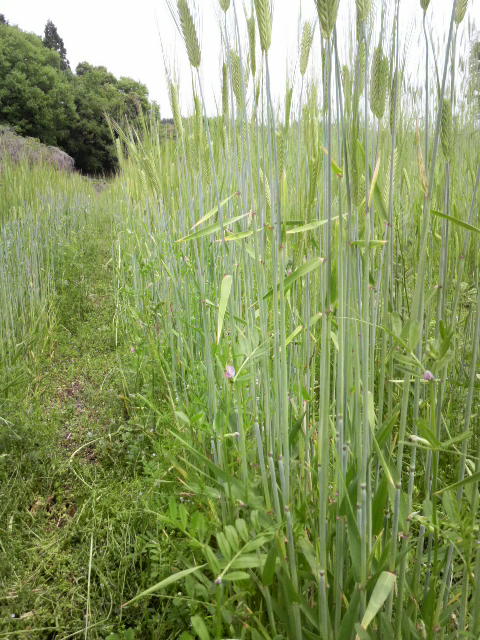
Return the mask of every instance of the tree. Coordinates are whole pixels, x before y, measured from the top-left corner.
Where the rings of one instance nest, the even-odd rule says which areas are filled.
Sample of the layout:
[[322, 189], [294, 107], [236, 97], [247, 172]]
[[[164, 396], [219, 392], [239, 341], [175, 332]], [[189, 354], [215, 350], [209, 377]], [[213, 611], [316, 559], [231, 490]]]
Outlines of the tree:
[[0, 14], [0, 24], [8, 24], [8, 22], [5, 17], [4, 14]]
[[63, 40], [59, 35], [56, 27], [52, 21], [48, 20], [45, 27], [44, 33], [43, 44], [48, 48], [58, 52], [60, 56], [62, 70], [70, 69], [69, 62], [67, 59], [67, 54]]
[[107, 120], [107, 116], [120, 123], [128, 119], [132, 124], [136, 122], [141, 112], [146, 112], [150, 109], [147, 87], [129, 78], [118, 79], [103, 66], [95, 66], [83, 61], [76, 67], [76, 74], [73, 79], [73, 88], [76, 111], [76, 118], [72, 125], [64, 147], [67, 152], [74, 157], [78, 168], [87, 173], [113, 173], [117, 166], [116, 150]]
[[61, 71], [60, 57], [58, 53], [43, 46], [42, 40], [37, 36], [22, 32], [19, 28], [2, 24], [0, 28], [0, 122], [12, 125], [19, 135], [36, 137], [47, 144], [61, 145], [67, 135], [72, 122], [75, 118], [75, 105], [69, 76]]
[[63, 72], [61, 52], [44, 44], [40, 37], [22, 32], [19, 28], [0, 23], [0, 122], [12, 126], [17, 133], [23, 136], [32, 136], [47, 144], [58, 146], [74, 158], [77, 168], [89, 174], [104, 174], [114, 172], [117, 166], [116, 150], [107, 116], [122, 125], [127, 120], [134, 126], [139, 123], [140, 114], [149, 112], [152, 107], [149, 102], [147, 89], [144, 85], [129, 78], [118, 79], [103, 66], [96, 67], [86, 62], [79, 64], [75, 74]]

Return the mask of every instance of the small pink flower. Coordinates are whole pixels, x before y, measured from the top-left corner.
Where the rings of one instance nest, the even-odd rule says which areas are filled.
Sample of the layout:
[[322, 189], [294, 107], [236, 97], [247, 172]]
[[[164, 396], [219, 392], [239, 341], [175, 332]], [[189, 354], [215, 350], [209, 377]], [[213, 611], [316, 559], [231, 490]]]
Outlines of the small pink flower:
[[231, 380], [235, 377], [236, 373], [235, 369], [233, 365], [227, 365], [225, 369], [225, 374], [226, 379]]
[[435, 378], [432, 372], [428, 370], [426, 370], [423, 375], [423, 379], [428, 382], [431, 381], [435, 380]]
[[133, 345], [130, 349], [131, 353], [136, 353], [136, 349]]

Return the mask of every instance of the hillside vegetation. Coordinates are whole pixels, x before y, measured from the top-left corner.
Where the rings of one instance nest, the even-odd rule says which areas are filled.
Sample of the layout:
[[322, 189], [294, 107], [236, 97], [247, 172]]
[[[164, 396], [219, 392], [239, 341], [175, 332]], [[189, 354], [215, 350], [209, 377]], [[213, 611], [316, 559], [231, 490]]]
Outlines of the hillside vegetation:
[[[87, 174], [111, 174], [118, 168], [115, 147], [109, 126], [105, 118], [109, 116], [120, 122], [138, 123], [141, 112], [147, 113], [153, 106], [149, 103], [147, 87], [127, 77], [118, 79], [103, 66], [93, 66], [86, 62], [80, 63], [73, 74], [64, 57], [53, 46], [51, 42], [0, 21], [0, 125], [10, 125], [18, 135], [36, 138], [45, 144], [59, 147], [75, 159], [76, 168]], [[53, 23], [47, 23], [46, 36], [51, 35], [51, 27], [56, 31]], [[61, 50], [66, 51], [60, 38]]]
[[[475, 58], [462, 48], [467, 1], [448, 2], [448, 37], [437, 49], [427, 31], [417, 45], [426, 58], [421, 90], [404, 73], [400, 1], [376, 8], [368, 1], [357, 0], [351, 25], [337, 21], [338, 0], [315, 0], [318, 20], [302, 25], [297, 77], [289, 79], [281, 109], [270, 93], [272, 18], [269, 0], [256, 0], [246, 22], [227, 0], [220, 0], [223, 53], [221, 109], [216, 119], [206, 118], [197, 14], [191, 1], [171, 3], [192, 69], [193, 113], [186, 116], [173, 74], [169, 86], [176, 136], [167, 138], [156, 114], [128, 127], [112, 120], [120, 172], [99, 194], [87, 179], [43, 165], [4, 164], [0, 182], [0, 397], [1, 459], [0, 636], [54, 639], [153, 640], [157, 638], [271, 640], [477, 640], [480, 636], [480, 550], [479, 546], [480, 418], [480, 149]], [[337, 32], [351, 29], [351, 58], [338, 49]], [[436, 4], [421, 0], [417, 12], [427, 21]]]

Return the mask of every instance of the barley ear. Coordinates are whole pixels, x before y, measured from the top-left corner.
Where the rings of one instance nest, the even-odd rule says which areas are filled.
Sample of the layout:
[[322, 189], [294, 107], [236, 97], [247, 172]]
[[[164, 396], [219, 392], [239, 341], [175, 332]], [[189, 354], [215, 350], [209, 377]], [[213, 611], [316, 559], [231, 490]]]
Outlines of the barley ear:
[[231, 74], [232, 88], [237, 102], [237, 106], [241, 107], [243, 100], [242, 76], [243, 72], [241, 59], [238, 53], [232, 50], [229, 55], [230, 55], [230, 64]]
[[374, 53], [371, 72], [370, 103], [371, 109], [375, 116], [380, 120], [383, 116], [385, 111], [386, 99], [389, 76], [389, 65], [388, 58], [384, 55], [381, 43], [379, 43]]
[[356, 0], [357, 21], [361, 23], [365, 22], [369, 15], [371, 8], [371, 0]]
[[286, 88], [285, 99], [285, 126], [287, 130], [289, 128], [293, 94], [293, 88], [287, 76]]
[[339, 4], [339, 0], [316, 0], [316, 5], [323, 36], [328, 40], [331, 36], [336, 22]]
[[219, 2], [221, 9], [225, 12], [227, 12], [230, 6], [230, 0], [219, 0]]
[[190, 63], [195, 68], [199, 68], [201, 61], [201, 53], [200, 46], [195, 25], [187, 0], [177, 0], [177, 5], [181, 29]]
[[261, 184], [263, 188], [267, 210], [268, 212], [271, 208], [271, 194], [269, 182], [262, 169], [260, 167], [259, 172]]
[[255, 8], [257, 17], [257, 21], [260, 38], [261, 48], [263, 52], [268, 52], [271, 44], [272, 18], [270, 0], [255, 0]]
[[450, 100], [444, 99], [442, 106], [441, 129], [441, 142], [444, 155], [447, 161], [451, 160], [453, 144], [453, 130], [452, 107]]
[[194, 112], [195, 134], [196, 144], [199, 151], [202, 140], [203, 136], [203, 113], [201, 100], [199, 95], [196, 92], [194, 95]]
[[[391, 85], [390, 98], [390, 111], [389, 115], [390, 125], [391, 132], [393, 132], [394, 125], [395, 107], [395, 94], [397, 82], [397, 76], [398, 78], [398, 83], [400, 88], [401, 76], [398, 76], [399, 73], [398, 70], [395, 70], [392, 81]], [[400, 102], [401, 101], [397, 100], [397, 119], [398, 119], [400, 107]]]
[[303, 77], [306, 72], [308, 65], [313, 39], [314, 32], [312, 24], [309, 20], [304, 25], [302, 35], [300, 53], [300, 72]]
[[346, 103], [346, 107], [350, 110], [352, 102], [352, 89], [353, 85], [351, 69], [347, 65], [343, 65], [341, 73], [342, 84]]
[[423, 11], [425, 11], [427, 10], [430, 3], [430, 0], [420, 0], [420, 4]]
[[178, 138], [182, 138], [183, 134], [183, 122], [182, 120], [179, 102], [178, 87], [174, 83], [170, 81], [169, 84], [169, 94], [170, 104], [174, 120], [174, 122]]
[[247, 19], [247, 25], [249, 45], [250, 63], [250, 68], [254, 78], [256, 74], [256, 40], [255, 19], [253, 13], [252, 16]]
[[224, 120], [228, 120], [229, 114], [229, 91], [228, 70], [227, 66], [224, 62], [222, 69], [222, 108], [223, 116]]
[[358, 47], [357, 58], [355, 65], [355, 75], [356, 73], [355, 87], [356, 95], [359, 96], [362, 94], [365, 86], [365, 77], [367, 65], [367, 53], [365, 40], [362, 38], [359, 43]]
[[458, 26], [463, 20], [465, 16], [468, 6], [468, 0], [457, 0], [455, 14], [455, 21]]

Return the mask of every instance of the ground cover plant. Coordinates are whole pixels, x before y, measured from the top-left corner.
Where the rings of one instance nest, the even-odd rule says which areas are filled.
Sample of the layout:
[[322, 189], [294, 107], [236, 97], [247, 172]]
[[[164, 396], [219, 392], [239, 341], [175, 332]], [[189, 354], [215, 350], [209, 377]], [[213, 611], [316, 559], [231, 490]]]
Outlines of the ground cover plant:
[[[218, 4], [223, 45], [222, 86], [217, 117], [207, 117], [202, 73], [201, 4], [180, 0], [169, 4], [190, 62], [193, 112], [187, 115], [175, 76], [167, 66], [176, 136], [165, 138], [160, 119], [145, 116], [140, 126], [125, 128], [110, 120], [122, 172], [105, 188], [95, 190], [88, 181], [47, 168], [5, 165], [3, 176], [0, 313], [4, 501], [2, 516], [2, 637], [142, 639], [146, 638], [359, 639], [479, 638], [480, 633], [479, 452], [479, 212], [478, 77], [465, 41], [467, 1], [448, 2], [448, 38], [438, 46], [428, 29], [428, 16], [437, 3], [421, 0], [417, 10], [424, 19], [425, 78], [419, 88], [407, 74], [401, 4], [356, 0], [350, 25], [337, 21], [339, 0], [315, 0], [316, 20], [301, 25], [297, 72], [288, 81], [282, 105], [271, 94], [272, 6], [268, 0], [255, 0], [245, 16], [238, 3], [222, 0]], [[35, 428], [35, 455], [28, 439]]]

